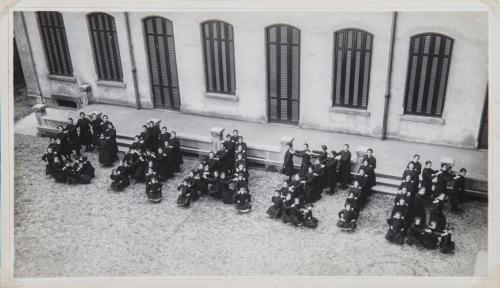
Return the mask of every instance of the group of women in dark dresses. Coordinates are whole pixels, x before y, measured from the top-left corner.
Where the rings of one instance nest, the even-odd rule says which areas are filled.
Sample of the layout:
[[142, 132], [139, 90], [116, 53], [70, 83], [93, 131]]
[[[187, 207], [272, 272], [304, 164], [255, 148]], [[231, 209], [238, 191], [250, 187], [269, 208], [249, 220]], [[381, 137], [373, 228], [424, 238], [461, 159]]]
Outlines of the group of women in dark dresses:
[[211, 151], [208, 156], [204, 156], [196, 168], [190, 171], [188, 176], [184, 178], [182, 183], [178, 187], [179, 195], [178, 193], [177, 204], [181, 207], [189, 207], [192, 202], [198, 200], [201, 196], [208, 195], [216, 199], [220, 199], [224, 204], [234, 204], [238, 211], [243, 213], [251, 211], [251, 196], [248, 189], [248, 185], [249, 177], [247, 161], [247, 146], [238, 130], [234, 130], [232, 135], [228, 134], [217, 152]]
[[[463, 195], [466, 171], [463, 167], [459, 172], [453, 172], [450, 165], [442, 162], [440, 170], [432, 170], [432, 162], [426, 161], [424, 169], [419, 161], [420, 155], [415, 155], [413, 160], [409, 162], [403, 173], [402, 182], [395, 197], [394, 204], [390, 217], [387, 221], [389, 228], [385, 236], [388, 241], [401, 245], [405, 243], [431, 249], [439, 248], [444, 254], [454, 251], [455, 243], [450, 239], [453, 229], [447, 222], [443, 211], [444, 203], [450, 201], [452, 205], [452, 211], [458, 212], [462, 210], [458, 206], [459, 198]], [[453, 189], [447, 189], [449, 182], [452, 182]], [[426, 207], [430, 207], [429, 217], [427, 217]], [[420, 183], [420, 175], [422, 175], [422, 182]]]
[[[117, 135], [109, 121], [105, 122], [93, 113], [93, 121], [87, 118], [84, 112], [80, 112], [76, 126], [72, 118], [68, 118], [66, 126], [60, 125], [57, 128], [57, 132], [55, 138], [51, 138], [46, 152], [41, 159], [46, 162], [46, 174], [53, 176], [57, 182], [74, 184], [77, 183], [87, 184], [91, 182], [91, 179], [95, 177], [95, 170], [92, 164], [88, 160], [86, 156], [82, 156], [81, 151], [82, 146], [86, 147], [86, 152], [90, 151], [98, 144], [93, 142], [94, 136], [112, 138], [112, 135]], [[107, 121], [107, 115], [103, 117]], [[111, 154], [109, 157], [114, 158]]]
[[[349, 145], [345, 145], [343, 150], [339, 152], [328, 150], [326, 145], [322, 145], [320, 150], [315, 150], [311, 151], [307, 142], [303, 146], [303, 150], [295, 150], [292, 143], [287, 143], [287, 150], [284, 157], [284, 161], [281, 173], [289, 177], [276, 192], [272, 198], [273, 205], [266, 211], [271, 218], [280, 218], [286, 223], [291, 223], [295, 225], [302, 225], [313, 228], [317, 226], [318, 220], [312, 216], [313, 203], [321, 199], [323, 193], [334, 194], [339, 184], [341, 188], [347, 187], [350, 176], [351, 162], [350, 164], [351, 154], [349, 150]], [[295, 168], [293, 160], [295, 156], [301, 158], [301, 163], [298, 172]], [[314, 165], [310, 159], [315, 158]]]
[[168, 179], [173, 177], [175, 173], [180, 172], [180, 168], [183, 162], [180, 147], [180, 142], [176, 135], [175, 131], [169, 132], [166, 127], [159, 128], [155, 121], [149, 121], [144, 126], [143, 124], [141, 133], [135, 136], [133, 141], [127, 148], [125, 153], [117, 168], [113, 170], [110, 178], [112, 179], [111, 188], [115, 191], [122, 191], [129, 185], [132, 178], [136, 183], [146, 183], [146, 194], [149, 200], [154, 203], [159, 203], [162, 199], [162, 183]]
[[376, 180], [376, 176], [375, 172], [376, 166], [376, 159], [373, 155], [373, 148], [368, 148], [365, 155], [364, 155], [357, 173], [353, 178], [353, 183], [348, 192], [344, 205], [344, 207], [338, 214], [339, 219], [336, 225], [344, 231], [353, 231], [357, 226], [356, 222], [360, 212], [365, 206], [372, 192], [372, 187], [375, 186]]

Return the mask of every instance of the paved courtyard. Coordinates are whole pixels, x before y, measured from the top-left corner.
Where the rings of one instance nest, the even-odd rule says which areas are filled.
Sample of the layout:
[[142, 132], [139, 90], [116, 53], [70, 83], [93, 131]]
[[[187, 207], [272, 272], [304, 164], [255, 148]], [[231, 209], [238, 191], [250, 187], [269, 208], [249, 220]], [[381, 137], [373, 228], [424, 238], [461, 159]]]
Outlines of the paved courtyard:
[[144, 193], [144, 185], [131, 185], [123, 193], [115, 193], [109, 190], [111, 168], [100, 168], [97, 162], [97, 153], [87, 155], [96, 168], [96, 179], [89, 185], [70, 186], [57, 183], [44, 175], [44, 163], [40, 160], [49, 139], [23, 135], [15, 135], [15, 277], [46, 277], [131, 276], [160, 275], [164, 276], [279, 275], [306, 275], [449, 276], [473, 276], [477, 252], [487, 250], [487, 204], [471, 202], [464, 204], [465, 213], [457, 215], [445, 211], [449, 221], [455, 228], [456, 251], [454, 255], [444, 255], [439, 252], [389, 244], [384, 238], [387, 227], [386, 220], [392, 206], [392, 196], [375, 194], [360, 215], [357, 232], [350, 234], [343, 233], [335, 226], [337, 214], [344, 202], [345, 190], [330, 196], [326, 195], [316, 204], [314, 213], [320, 222], [316, 230], [287, 225], [268, 218], [265, 212], [269, 205], [272, 192], [283, 179], [280, 174], [257, 169], [250, 169], [250, 188], [253, 198], [253, 212], [238, 216], [233, 206], [204, 197], [189, 209], [181, 209], [176, 206], [176, 187], [188, 170], [197, 163], [197, 159], [187, 158], [182, 172], [164, 185], [164, 201], [157, 205], [149, 204]]

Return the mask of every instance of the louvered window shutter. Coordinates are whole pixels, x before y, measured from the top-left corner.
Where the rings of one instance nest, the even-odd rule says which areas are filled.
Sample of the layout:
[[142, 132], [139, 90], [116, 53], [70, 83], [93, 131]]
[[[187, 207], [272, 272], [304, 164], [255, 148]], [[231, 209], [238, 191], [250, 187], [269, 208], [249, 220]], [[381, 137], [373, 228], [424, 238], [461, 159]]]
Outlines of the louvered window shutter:
[[159, 17], [149, 17], [144, 20], [144, 24], [145, 30], [150, 72], [151, 83], [154, 105], [156, 107], [171, 108], [178, 109], [180, 106], [180, 97], [177, 74], [176, 60], [173, 27], [172, 22], [167, 19]]
[[333, 79], [333, 106], [337, 106], [361, 109], [366, 109], [368, 102], [370, 72], [373, 35], [363, 30], [348, 28], [334, 32]]
[[41, 32], [41, 35], [47, 60], [49, 73], [53, 75], [72, 76], [73, 74], [71, 59], [69, 52], [65, 29], [62, 13], [57, 12], [48, 11], [46, 12], [36, 12]]
[[98, 77], [99, 80], [118, 81], [123, 81], [123, 75], [119, 47], [114, 17], [104, 13], [93, 13], [88, 15], [91, 37]]
[[299, 120], [300, 95], [300, 30], [290, 25], [278, 24], [266, 28], [267, 56], [268, 94], [268, 116], [270, 121], [287, 122], [296, 124]]
[[234, 41], [233, 26], [227, 23], [220, 21], [212, 20], [201, 23], [201, 26], [203, 43], [203, 52], [205, 64], [205, 74], [206, 88], [207, 92], [211, 92], [229, 94], [235, 94]]
[[423, 33], [411, 37], [410, 42], [409, 56], [405, 95], [404, 114], [411, 114], [435, 117], [441, 117], [443, 109], [453, 44], [453, 39], [441, 34], [431, 33]]

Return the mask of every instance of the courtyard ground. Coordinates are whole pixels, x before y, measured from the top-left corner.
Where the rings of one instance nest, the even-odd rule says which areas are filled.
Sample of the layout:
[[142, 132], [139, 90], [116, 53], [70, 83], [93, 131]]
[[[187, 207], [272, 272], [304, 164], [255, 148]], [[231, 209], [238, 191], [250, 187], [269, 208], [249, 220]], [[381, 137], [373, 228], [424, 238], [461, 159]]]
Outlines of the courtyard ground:
[[193, 158], [186, 158], [183, 171], [164, 185], [164, 201], [156, 205], [148, 203], [143, 184], [133, 184], [120, 194], [109, 191], [111, 168], [101, 168], [97, 161], [97, 153], [87, 155], [96, 168], [96, 177], [91, 184], [71, 186], [57, 183], [44, 175], [44, 164], [41, 159], [49, 139], [23, 135], [15, 135], [15, 220], [14, 240], [15, 254], [15, 277], [63, 277], [118, 276], [239, 276], [281, 275], [404, 276], [473, 276], [477, 252], [487, 250], [487, 204], [471, 202], [464, 204], [465, 212], [458, 215], [445, 211], [449, 222], [455, 227], [454, 240], [457, 246], [454, 255], [444, 255], [439, 252], [413, 247], [392, 245], [383, 238], [387, 228], [386, 219], [392, 207], [392, 196], [375, 194], [360, 215], [356, 232], [349, 234], [341, 232], [335, 225], [346, 195], [344, 190], [332, 196], [326, 195], [315, 205], [314, 215], [320, 220], [317, 230], [291, 226], [268, 218], [265, 212], [270, 204], [271, 194], [283, 179], [283, 175], [258, 169], [250, 169], [250, 189], [253, 199], [253, 209], [250, 214], [238, 215], [234, 207], [205, 197], [187, 209], [176, 207], [176, 187], [184, 176], [198, 161]]

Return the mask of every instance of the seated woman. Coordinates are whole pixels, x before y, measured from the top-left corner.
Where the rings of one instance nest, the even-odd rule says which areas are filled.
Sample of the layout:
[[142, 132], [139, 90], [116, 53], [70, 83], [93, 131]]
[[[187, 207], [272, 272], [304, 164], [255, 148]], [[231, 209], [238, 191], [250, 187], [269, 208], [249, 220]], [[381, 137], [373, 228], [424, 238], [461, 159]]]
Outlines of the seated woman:
[[58, 158], [58, 156], [56, 152], [54, 151], [52, 147], [48, 147], [47, 149], [47, 153], [46, 153], [42, 156], [42, 160], [46, 163], [45, 171], [46, 175], [50, 175], [53, 173], [54, 169], [54, 158]]
[[303, 216], [304, 222], [303, 226], [307, 227], [308, 228], [316, 228], [318, 224], [318, 219], [314, 217], [312, 213], [313, 205], [314, 204], [308, 204], [306, 208], [303, 212]]
[[404, 244], [404, 240], [406, 235], [406, 231], [404, 219], [402, 219], [402, 215], [398, 210], [391, 218], [387, 220], [388, 225], [389, 223], [389, 228], [385, 236], [385, 238], [389, 241], [400, 245]]
[[92, 164], [88, 160], [86, 156], [82, 156], [80, 159], [80, 183], [85, 184], [89, 184], [91, 181], [95, 176], [95, 170]]
[[285, 224], [291, 221], [291, 207], [294, 202], [294, 200], [291, 193], [288, 193], [283, 200], [282, 205], [282, 212], [281, 216], [282, 220]]
[[406, 241], [408, 245], [413, 245], [413, 244], [417, 245], [417, 246], [422, 244], [423, 235], [425, 227], [424, 228], [424, 223], [420, 217], [416, 216], [413, 221], [410, 227], [408, 228]]
[[444, 229], [438, 229], [436, 221], [431, 220], [429, 225], [424, 231], [422, 238], [422, 246], [428, 249], [433, 249], [440, 248], [440, 252], [447, 254], [453, 252], [455, 247], [455, 243], [451, 239], [451, 235], [453, 231], [453, 228], [447, 227]]
[[229, 187], [229, 185], [232, 181], [233, 180], [228, 178], [227, 179], [225, 171], [220, 173], [219, 186], [220, 192], [223, 203], [228, 204], [233, 204], [234, 195], [234, 191]]
[[58, 183], [64, 183], [67, 181], [66, 177], [66, 173], [67, 172], [63, 171], [64, 165], [62, 161], [59, 157], [56, 157], [52, 160], [54, 160], [54, 163], [51, 169], [52, 169], [51, 174]]
[[356, 218], [359, 212], [359, 202], [357, 197], [355, 196], [353, 191], [349, 191], [345, 201], [344, 208], [348, 203], [354, 212], [355, 212], [356, 216]]
[[67, 162], [65, 166], [61, 169], [65, 172], [68, 184], [76, 184], [80, 183], [80, 174], [78, 170], [79, 166], [79, 164], [77, 160], [73, 160], [73, 162]]
[[276, 190], [271, 200], [273, 204], [268, 208], [266, 212], [269, 216], [270, 218], [275, 219], [279, 218], [281, 216], [283, 204], [283, 199], [280, 193], [280, 190]]
[[250, 211], [252, 206], [251, 205], [251, 196], [248, 191], [245, 187], [240, 187], [237, 194], [235, 196], [236, 209], [240, 212], [242, 213], [246, 213]]
[[115, 170], [113, 170], [111, 175], [110, 177], [112, 181], [111, 184], [111, 189], [116, 192], [118, 192], [123, 191], [126, 187], [130, 185], [130, 182], [129, 177], [123, 174], [124, 169], [122, 165]]
[[147, 181], [146, 188], [146, 193], [149, 199], [152, 203], [160, 203], [162, 199], [162, 183], [158, 182], [155, 176], [154, 175], [148, 183]]
[[183, 207], [187, 208], [190, 206], [192, 199], [192, 194], [193, 196], [192, 189], [188, 182], [188, 178], [184, 179], [182, 184], [177, 187], [177, 189], [179, 192], [177, 200], [177, 204], [179, 207]]
[[301, 203], [299, 198], [294, 198], [294, 202], [290, 207], [290, 212], [289, 219], [292, 224], [296, 226], [302, 225], [304, 220], [303, 217], [304, 216], [302, 213], [303, 206]]
[[203, 177], [208, 184], [208, 194], [213, 197], [217, 199], [221, 199], [221, 186], [219, 173], [216, 169], [215, 171], [214, 169], [213, 174], [204, 175]]
[[356, 215], [352, 208], [351, 208], [350, 204], [346, 204], [344, 209], [342, 210], [338, 213], [339, 219], [336, 225], [344, 231], [351, 231], [355, 229], [356, 227]]

